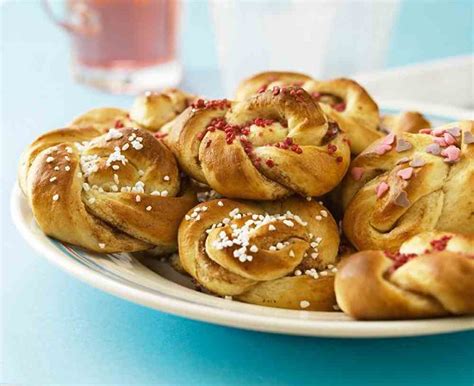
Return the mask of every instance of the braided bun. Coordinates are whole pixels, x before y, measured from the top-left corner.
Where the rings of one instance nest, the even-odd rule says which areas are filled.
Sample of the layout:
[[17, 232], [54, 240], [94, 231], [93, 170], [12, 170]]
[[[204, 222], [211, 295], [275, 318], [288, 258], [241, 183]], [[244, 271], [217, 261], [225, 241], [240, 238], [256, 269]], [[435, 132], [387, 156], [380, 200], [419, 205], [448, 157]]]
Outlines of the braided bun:
[[474, 236], [439, 232], [425, 232], [405, 242], [397, 253], [385, 253], [379, 250], [362, 251], [345, 259], [339, 264], [335, 282], [335, 289], [339, 307], [346, 313], [358, 319], [396, 319], [423, 318], [452, 315], [474, 314], [474, 253]]
[[264, 203], [244, 203], [226, 199], [214, 200], [200, 204], [190, 211], [180, 226], [178, 236], [180, 258], [182, 266], [198, 283], [213, 293], [223, 296], [231, 296], [242, 301], [269, 306], [300, 309], [301, 307], [313, 310], [333, 310], [334, 301], [333, 284], [333, 273], [338, 249], [339, 237], [336, 223], [324, 207], [316, 202], [297, 198], [291, 198], [286, 200]]
[[270, 200], [281, 198], [295, 192], [305, 196], [319, 196], [331, 190], [339, 183], [346, 171], [350, 159], [349, 148], [337, 125], [327, 121], [320, 108], [302, 88], [281, 89], [277, 87], [244, 101], [232, 102], [226, 100], [214, 101], [206, 101], [200, 100], [183, 112], [173, 123], [164, 141], [174, 153], [185, 172], [195, 179], [210, 186], [224, 196], [236, 198]]

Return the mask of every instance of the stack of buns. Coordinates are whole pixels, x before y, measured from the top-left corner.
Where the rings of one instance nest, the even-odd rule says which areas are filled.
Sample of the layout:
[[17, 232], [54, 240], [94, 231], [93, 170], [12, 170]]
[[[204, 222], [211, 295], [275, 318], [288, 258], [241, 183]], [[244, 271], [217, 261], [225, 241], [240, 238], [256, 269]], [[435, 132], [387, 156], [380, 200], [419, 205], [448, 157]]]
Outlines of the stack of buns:
[[197, 285], [212, 294], [258, 305], [312, 311], [342, 311], [357, 319], [388, 319], [421, 318], [474, 313], [474, 121], [461, 121], [434, 128], [419, 112], [404, 112], [396, 116], [381, 116], [377, 104], [362, 86], [350, 79], [318, 80], [299, 73], [263, 72], [241, 82], [234, 99], [209, 100], [174, 89], [137, 97], [130, 111], [114, 108], [96, 108], [74, 119], [67, 127], [48, 132], [35, 140], [23, 154], [18, 179], [40, 228], [51, 237], [99, 253], [143, 251], [164, 256], [179, 252], [173, 266], [191, 276]]

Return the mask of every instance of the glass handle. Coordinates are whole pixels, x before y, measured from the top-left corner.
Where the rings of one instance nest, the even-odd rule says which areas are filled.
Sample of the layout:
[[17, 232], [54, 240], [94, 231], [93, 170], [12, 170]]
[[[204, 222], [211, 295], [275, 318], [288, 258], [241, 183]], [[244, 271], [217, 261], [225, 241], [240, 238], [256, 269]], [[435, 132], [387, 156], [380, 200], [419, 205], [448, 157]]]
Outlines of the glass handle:
[[42, 0], [41, 2], [44, 10], [48, 16], [55, 24], [59, 26], [67, 32], [72, 34], [93, 35], [97, 34], [100, 29], [100, 18], [84, 1], [78, 0], [69, 2], [70, 14], [68, 18], [64, 19], [57, 16], [54, 11], [49, 0]]

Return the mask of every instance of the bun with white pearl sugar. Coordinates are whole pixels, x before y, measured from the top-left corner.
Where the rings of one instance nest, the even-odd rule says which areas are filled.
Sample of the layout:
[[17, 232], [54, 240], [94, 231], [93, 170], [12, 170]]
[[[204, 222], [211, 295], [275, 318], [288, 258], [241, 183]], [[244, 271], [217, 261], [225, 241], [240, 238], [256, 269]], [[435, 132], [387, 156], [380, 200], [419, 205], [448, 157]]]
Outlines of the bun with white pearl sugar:
[[179, 228], [178, 237], [180, 260], [183, 267], [199, 284], [211, 292], [221, 296], [231, 296], [235, 299], [250, 303], [273, 307], [328, 311], [332, 311], [335, 304], [333, 284], [339, 241], [337, 225], [328, 211], [319, 202], [293, 197], [285, 200], [270, 202], [242, 202], [226, 199], [217, 199], [199, 204], [188, 213]]
[[474, 235], [443, 232], [424, 232], [406, 241], [397, 252], [384, 252], [380, 250], [372, 250], [359, 252], [341, 261], [338, 267], [335, 283], [335, 289], [339, 307], [346, 313], [358, 319], [374, 320], [389, 319], [405, 319], [474, 314]]
[[264, 92], [275, 87], [301, 87], [309, 93], [320, 106], [328, 118], [338, 123], [340, 127], [347, 135], [350, 141], [352, 154], [358, 154], [362, 151], [372, 142], [382, 136], [378, 129], [380, 119], [378, 106], [365, 89], [352, 79], [340, 78], [325, 81], [315, 80], [304, 74], [289, 72], [264, 72], [255, 75], [241, 82], [236, 93], [236, 98], [240, 100], [246, 99], [253, 95]]
[[206, 101], [200, 99], [194, 103], [169, 125], [168, 135], [163, 139], [176, 156], [183, 170], [193, 178], [208, 185], [223, 196], [234, 198], [262, 200], [274, 200], [297, 193], [303, 196], [319, 196], [333, 189], [342, 179], [347, 169], [350, 159], [350, 150], [346, 139], [336, 123], [329, 122], [318, 105], [307, 92], [300, 88], [276, 88], [272, 89], [243, 101], [214, 100]]
[[473, 121], [462, 121], [431, 129], [424, 129], [417, 133], [390, 134], [369, 146], [364, 152], [354, 159], [342, 186], [342, 195], [344, 208], [343, 229], [346, 236], [357, 249], [378, 249], [396, 251], [406, 239], [422, 232], [437, 230], [441, 231], [474, 233], [474, 154]]
[[177, 229], [182, 218], [195, 203], [195, 195], [190, 192], [183, 193], [177, 165], [172, 153], [148, 131], [135, 128], [113, 128], [101, 135], [102, 130], [96, 127], [59, 129], [42, 135], [26, 150], [20, 170], [20, 183], [28, 199], [38, 225], [48, 236], [98, 252], [130, 252], [155, 248], [155, 252], [167, 253], [175, 250]]

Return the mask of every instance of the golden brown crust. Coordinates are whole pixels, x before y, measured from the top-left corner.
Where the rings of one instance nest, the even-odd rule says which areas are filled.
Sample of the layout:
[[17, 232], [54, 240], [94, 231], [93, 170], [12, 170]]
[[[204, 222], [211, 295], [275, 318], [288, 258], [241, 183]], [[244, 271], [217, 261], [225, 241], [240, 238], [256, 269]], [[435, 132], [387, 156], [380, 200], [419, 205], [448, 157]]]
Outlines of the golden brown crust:
[[348, 144], [336, 125], [328, 123], [319, 107], [302, 88], [272, 89], [246, 100], [238, 102], [222, 101], [201, 101], [199, 105], [191, 106], [176, 119], [164, 141], [177, 157], [183, 169], [193, 178], [209, 185], [224, 196], [237, 198], [269, 200], [277, 199], [295, 192], [305, 196], [317, 196], [329, 191], [339, 183], [345, 173], [350, 156]]
[[325, 209], [315, 201], [308, 202], [303, 199], [291, 198], [286, 200], [262, 203], [241, 202], [224, 199], [208, 201], [193, 208], [180, 225], [178, 236], [180, 259], [183, 268], [203, 286], [212, 292], [222, 296], [232, 296], [236, 299], [251, 303], [276, 307], [315, 310], [333, 310], [334, 301], [333, 282], [332, 277], [337, 254], [339, 239], [336, 223]]
[[[372, 249], [397, 250], [403, 241], [423, 231], [439, 230], [453, 232], [460, 231], [474, 233], [474, 196], [472, 188], [474, 184], [474, 145], [468, 141], [473, 132], [473, 121], [462, 121], [443, 126], [432, 131], [438, 135], [404, 133], [395, 137], [388, 136], [376, 142], [354, 159], [342, 186], [342, 201], [345, 208], [343, 227], [345, 234], [354, 246], [360, 250]], [[444, 144], [444, 132], [452, 145]], [[442, 144], [438, 149], [437, 142]]]
[[159, 130], [164, 125], [174, 119], [189, 106], [196, 97], [194, 95], [188, 94], [178, 89], [168, 89], [158, 93], [154, 92], [148, 92], [143, 95], [137, 97], [134, 102], [130, 111], [130, 118], [142, 128], [155, 132]]
[[275, 86], [280, 87], [288, 87], [292, 86], [301, 87], [305, 82], [312, 81], [312, 78], [302, 73], [277, 71], [269, 71], [256, 74], [242, 81], [239, 85], [236, 92], [236, 100], [245, 100], [256, 94], [261, 90], [271, 89]]
[[112, 107], [107, 107], [103, 108], [94, 108], [78, 116], [72, 120], [68, 126], [78, 128], [95, 128], [105, 133], [110, 128], [115, 127], [117, 122], [127, 122], [127, 126], [130, 127], [131, 123], [128, 118], [128, 113], [126, 110]]
[[248, 303], [264, 306], [291, 309], [302, 309], [302, 302], [306, 301], [310, 304], [303, 308], [308, 311], [333, 311], [336, 304], [336, 299], [334, 289], [334, 276], [329, 276], [321, 277], [316, 280], [308, 275], [300, 276], [288, 276], [270, 281], [262, 282], [252, 287], [242, 294], [235, 297], [238, 300]]
[[383, 116], [381, 120], [380, 127], [384, 132], [388, 133], [401, 134], [405, 132], [414, 133], [418, 133], [422, 129], [431, 128], [431, 124], [421, 113], [412, 111], [401, 112], [401, 113], [397, 115], [389, 115]]
[[[413, 256], [400, 267], [394, 270], [394, 261], [386, 256], [382, 251], [363, 251], [355, 254], [344, 260], [339, 264], [335, 282], [335, 289], [339, 307], [346, 313], [358, 319], [395, 319], [424, 318], [440, 316], [474, 314], [474, 279], [474, 236], [438, 232], [421, 234], [401, 246], [404, 254], [416, 253], [421, 247], [425, 249], [419, 256]], [[440, 247], [439, 242], [447, 244]]]
[[239, 85], [236, 95], [239, 100], [245, 99], [263, 90], [270, 89], [276, 86], [281, 87], [298, 86], [304, 89], [318, 101], [325, 114], [332, 120], [336, 121], [342, 129], [346, 132], [351, 143], [351, 150], [352, 154], [358, 154], [362, 151], [371, 143], [382, 136], [378, 129], [380, 120], [378, 106], [365, 89], [359, 84], [351, 79], [341, 78], [325, 81], [317, 81], [303, 74], [288, 72], [268, 72], [258, 74], [244, 81]]
[[[146, 131], [134, 128], [114, 129], [103, 135], [95, 137], [101, 130], [94, 128], [66, 128], [47, 133], [37, 139], [26, 152], [20, 170], [21, 185], [28, 198], [37, 223], [45, 233], [60, 240], [99, 252], [137, 251], [157, 246], [164, 252], [172, 252], [176, 247], [177, 226], [184, 215], [195, 202], [195, 195], [190, 192], [175, 198], [181, 189], [176, 161], [169, 150]], [[150, 194], [161, 191], [161, 195]]]
[[102, 135], [104, 131], [100, 128], [94, 127], [85, 127], [80, 130], [69, 127], [60, 129], [53, 130], [39, 136], [22, 154], [20, 160], [19, 173], [18, 177], [20, 186], [24, 194], [27, 194], [26, 181], [28, 172], [35, 158], [44, 150], [50, 147], [53, 147], [62, 143], [81, 143], [85, 141], [89, 141], [96, 137]]

